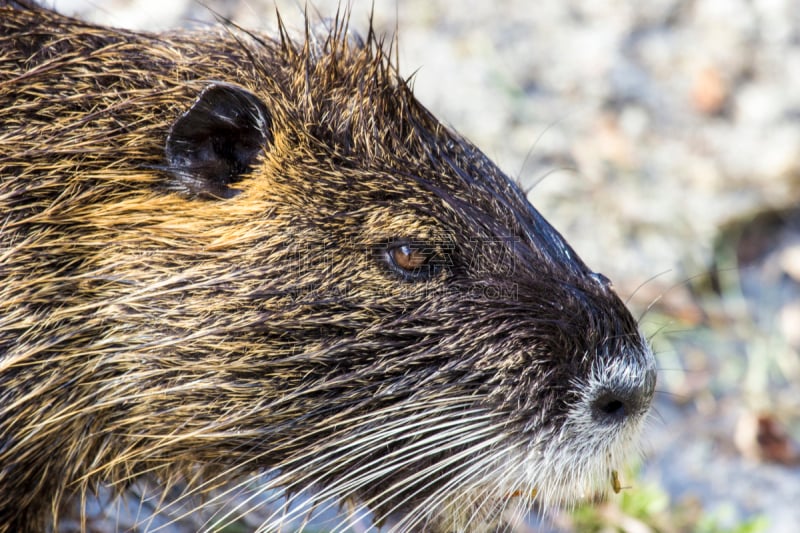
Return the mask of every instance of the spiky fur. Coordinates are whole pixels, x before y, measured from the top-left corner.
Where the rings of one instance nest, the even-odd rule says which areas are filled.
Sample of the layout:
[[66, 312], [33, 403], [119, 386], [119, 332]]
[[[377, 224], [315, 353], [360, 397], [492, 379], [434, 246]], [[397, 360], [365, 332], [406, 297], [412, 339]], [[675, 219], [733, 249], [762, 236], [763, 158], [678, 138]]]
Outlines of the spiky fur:
[[[172, 513], [198, 494], [208, 494], [206, 505], [228, 502], [257, 472], [267, 472], [255, 495], [279, 488], [290, 494], [316, 487], [327, 497], [363, 504], [404, 531], [479, 531], [528, 506], [534, 490], [544, 502], [569, 501], [603, 479], [635, 439], [641, 413], [622, 429], [594, 439], [592, 422], [576, 413], [587, 391], [616, 368], [638, 382], [652, 381], [652, 357], [624, 305], [591, 272], [503, 174], [480, 151], [436, 121], [415, 99], [371, 30], [363, 45], [350, 38], [342, 18], [325, 34], [294, 41], [281, 29], [276, 39], [227, 26], [214, 31], [149, 34], [97, 27], [44, 10], [0, 7], [0, 495], [0, 532], [23, 532], [55, 527], [64, 507], [104, 486], [121, 493], [142, 480], [155, 480], [161, 510]], [[195, 197], [164, 170], [164, 141], [172, 124], [213, 81], [237, 83], [262, 98], [272, 114], [274, 139], [253, 170], [236, 185], [242, 193], [227, 201]], [[381, 251], [398, 237], [427, 243], [448, 261], [440, 274], [423, 281], [403, 280], [387, 267]], [[211, 517], [204, 527], [218, 528], [258, 505], [256, 498]], [[279, 510], [261, 529], [272, 532], [284, 518]]]

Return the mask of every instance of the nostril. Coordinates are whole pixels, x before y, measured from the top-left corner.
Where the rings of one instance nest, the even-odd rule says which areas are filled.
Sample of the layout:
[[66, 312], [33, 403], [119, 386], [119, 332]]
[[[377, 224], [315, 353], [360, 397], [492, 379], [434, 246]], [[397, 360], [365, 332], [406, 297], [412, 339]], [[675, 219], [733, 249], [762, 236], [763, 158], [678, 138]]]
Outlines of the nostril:
[[631, 413], [636, 411], [635, 406], [635, 399], [629, 394], [610, 391], [604, 391], [592, 402], [592, 409], [594, 418], [600, 422], [612, 424], [624, 421]]
[[599, 406], [599, 409], [604, 413], [610, 416], [617, 416], [617, 417], [625, 415], [625, 409], [624, 404], [621, 400], [613, 399], [606, 402]]
[[642, 379], [633, 379], [630, 374], [622, 377], [613, 373], [606, 376], [602, 383], [597, 383], [592, 389], [587, 399], [591, 417], [596, 423], [604, 425], [617, 425], [625, 423], [630, 420], [639, 420], [648, 409], [652, 399], [655, 386], [655, 371], [645, 373]]

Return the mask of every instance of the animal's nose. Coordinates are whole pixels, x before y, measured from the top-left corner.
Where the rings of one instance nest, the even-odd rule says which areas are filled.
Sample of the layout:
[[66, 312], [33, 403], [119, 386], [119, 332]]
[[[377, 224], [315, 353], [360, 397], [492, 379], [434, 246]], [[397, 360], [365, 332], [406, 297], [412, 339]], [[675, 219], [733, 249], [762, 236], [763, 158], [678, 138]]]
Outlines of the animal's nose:
[[633, 379], [633, 376], [610, 376], [598, 387], [593, 392], [593, 396], [590, 400], [592, 418], [597, 422], [606, 425], [615, 425], [624, 423], [628, 419], [639, 417], [648, 410], [653, 396], [655, 384], [655, 377], [654, 372], [649, 371], [637, 379]]

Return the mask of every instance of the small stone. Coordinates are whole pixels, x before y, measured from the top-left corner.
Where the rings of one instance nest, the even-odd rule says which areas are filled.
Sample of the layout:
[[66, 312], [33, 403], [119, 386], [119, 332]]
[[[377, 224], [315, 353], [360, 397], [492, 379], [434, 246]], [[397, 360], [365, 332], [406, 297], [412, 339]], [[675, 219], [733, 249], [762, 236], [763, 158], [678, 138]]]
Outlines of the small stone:
[[691, 90], [691, 99], [693, 107], [700, 112], [707, 115], [715, 115], [721, 113], [725, 106], [729, 95], [728, 83], [719, 70], [711, 65], [702, 69], [695, 75]]
[[[779, 259], [781, 267], [785, 273], [791, 277], [796, 282], [800, 283], [800, 244], [795, 244], [782, 251]], [[796, 329], [800, 331], [800, 320], [798, 320]]]
[[796, 349], [800, 348], [800, 303], [789, 303], [781, 309], [779, 316], [780, 329], [787, 343], [791, 346]]

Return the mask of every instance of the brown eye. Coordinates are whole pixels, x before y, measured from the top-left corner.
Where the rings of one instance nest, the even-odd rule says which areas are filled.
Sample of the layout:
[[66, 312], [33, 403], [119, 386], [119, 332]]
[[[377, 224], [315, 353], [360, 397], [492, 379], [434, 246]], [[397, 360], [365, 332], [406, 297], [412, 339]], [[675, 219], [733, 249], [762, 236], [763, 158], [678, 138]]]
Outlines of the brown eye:
[[411, 271], [417, 270], [425, 265], [428, 259], [428, 258], [421, 250], [410, 247], [411, 245], [406, 244], [396, 247], [391, 250], [392, 258], [397, 266], [404, 270]]
[[428, 279], [440, 271], [441, 261], [437, 259], [437, 254], [434, 248], [423, 243], [413, 243], [403, 242], [390, 245], [386, 250], [387, 261], [394, 271], [402, 275], [406, 280], [413, 281]]

